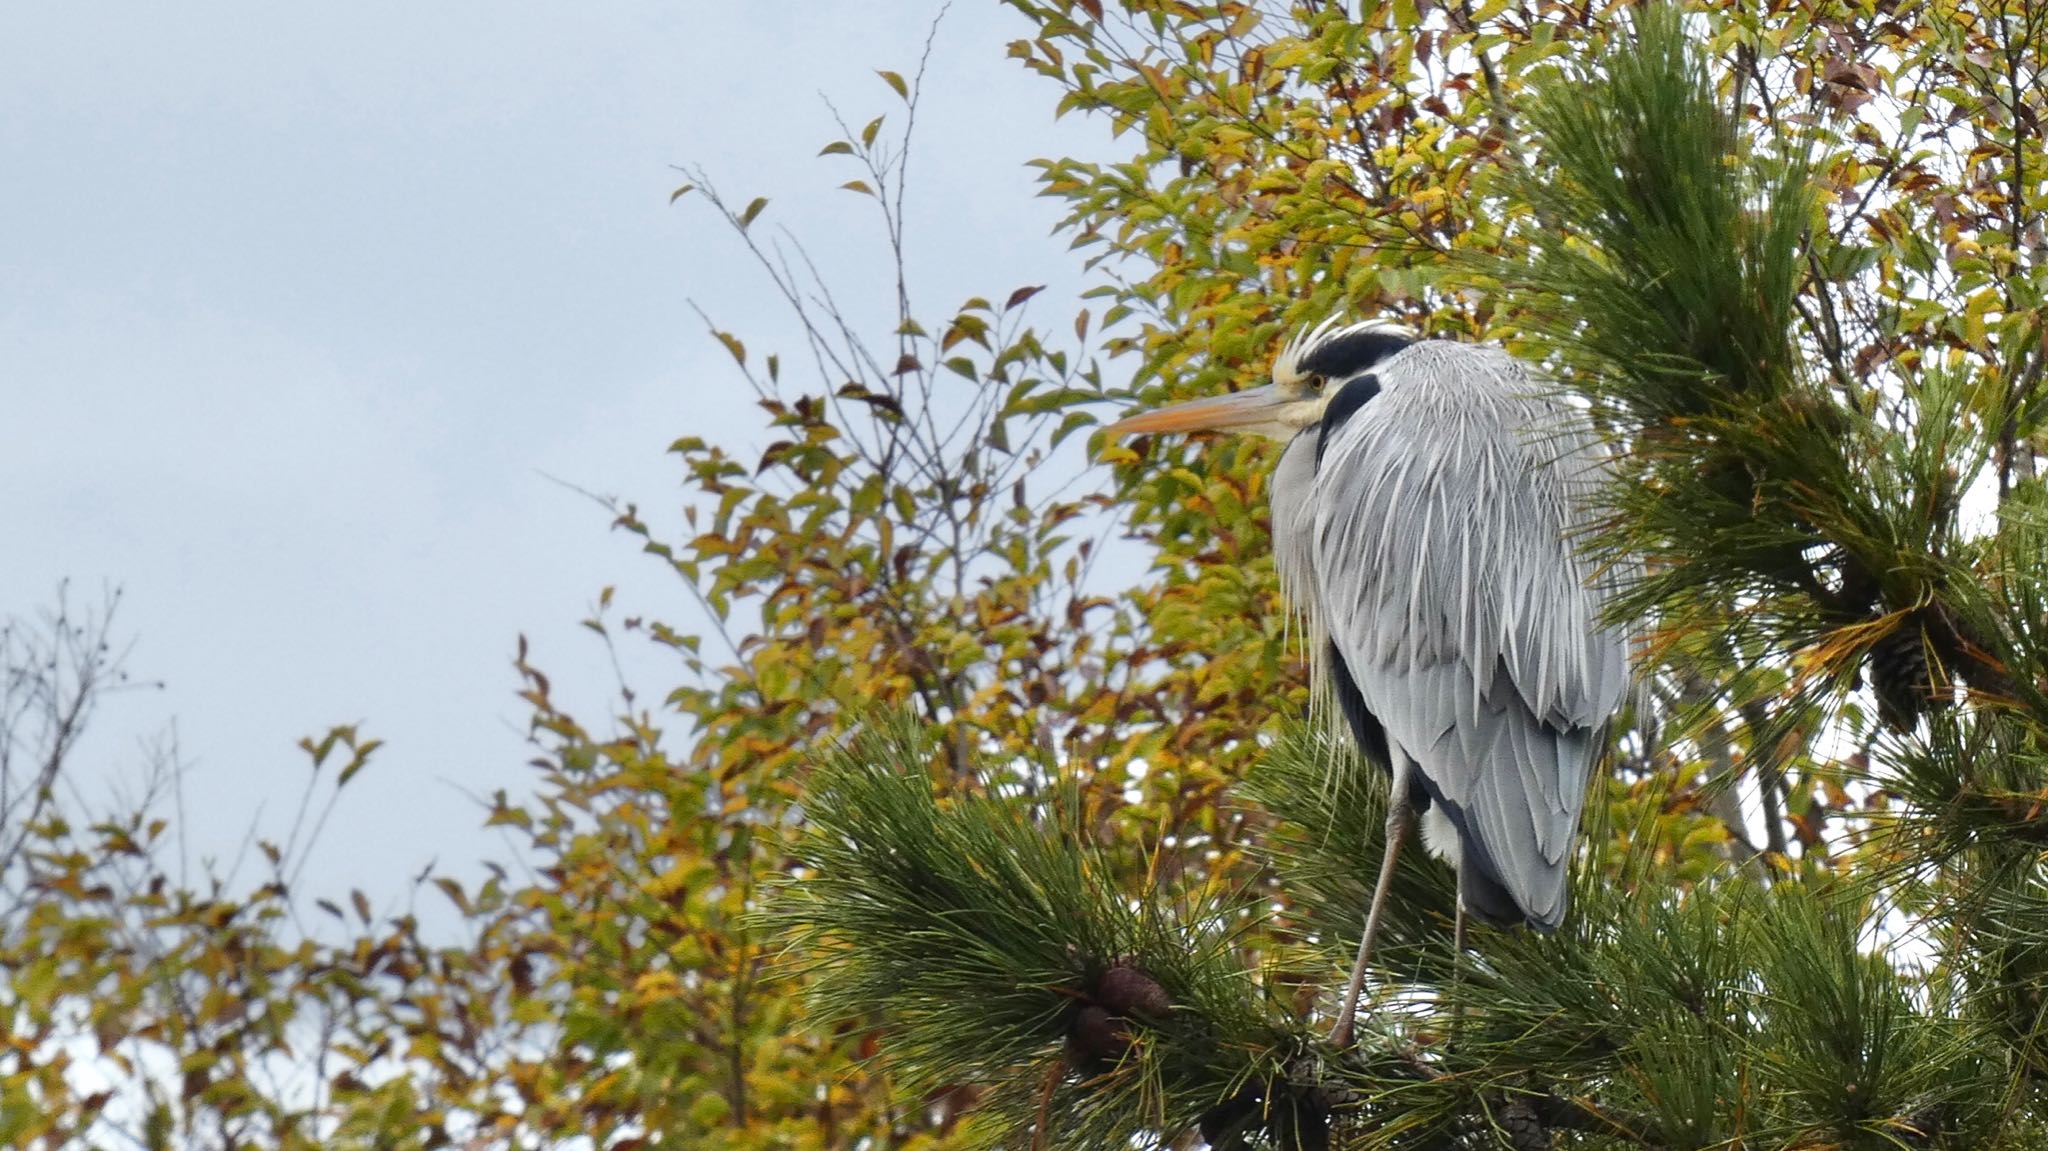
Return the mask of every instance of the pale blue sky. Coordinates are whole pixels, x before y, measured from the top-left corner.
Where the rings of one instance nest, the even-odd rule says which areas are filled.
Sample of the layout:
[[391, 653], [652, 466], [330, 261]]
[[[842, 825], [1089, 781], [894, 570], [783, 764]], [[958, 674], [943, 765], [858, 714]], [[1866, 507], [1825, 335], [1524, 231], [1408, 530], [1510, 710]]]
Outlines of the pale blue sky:
[[[667, 204], [677, 163], [703, 164], [733, 198], [772, 197], [759, 226], [788, 225], [855, 299], [883, 249], [868, 203], [835, 187], [856, 173], [814, 155], [835, 133], [821, 91], [857, 123], [901, 107], [872, 69], [912, 70], [936, 4], [514, 3], [128, 6], [12, 5], [0, 10], [0, 486], [1, 614], [33, 613], [68, 576], [82, 599], [123, 584], [135, 671], [169, 686], [112, 703], [85, 752], [95, 772], [134, 764], [136, 740], [176, 717], [191, 771], [187, 794], [200, 847], [225, 855], [260, 805], [280, 832], [305, 771], [296, 738], [355, 719], [389, 744], [345, 801], [315, 863], [316, 887], [363, 886], [390, 899], [430, 857], [450, 866], [498, 851], [462, 790], [525, 789], [530, 779], [510, 654], [521, 631], [570, 700], [600, 706], [607, 665], [575, 623], [607, 582], [632, 609], [687, 624], [688, 599], [591, 505], [543, 478], [543, 472], [659, 510], [679, 506], [666, 444], [683, 433], [758, 446], [744, 385], [686, 307], [691, 298], [762, 351], [790, 332], [765, 283], [703, 203]], [[1107, 151], [1101, 125], [1051, 117], [1056, 91], [1002, 55], [1025, 23], [989, 0], [958, 4], [940, 28], [912, 177], [914, 291], [932, 311], [1032, 282], [1054, 284], [1034, 307], [1058, 324], [1080, 280], [1023, 163], [1034, 156]]]

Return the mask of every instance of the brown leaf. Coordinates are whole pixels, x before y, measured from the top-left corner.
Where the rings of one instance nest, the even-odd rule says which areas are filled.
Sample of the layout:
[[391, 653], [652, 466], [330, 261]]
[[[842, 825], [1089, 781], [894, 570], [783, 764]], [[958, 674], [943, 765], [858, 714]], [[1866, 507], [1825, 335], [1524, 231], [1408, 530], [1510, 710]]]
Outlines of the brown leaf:
[[1003, 307], [1006, 312], [1019, 306], [1040, 292], [1044, 290], [1044, 285], [1021, 287], [1012, 292]]
[[1872, 100], [1881, 89], [1882, 75], [1871, 65], [1844, 57], [1836, 57], [1827, 61], [1822, 68], [1823, 85], [1820, 94], [1824, 102], [1844, 112], [1852, 112]]

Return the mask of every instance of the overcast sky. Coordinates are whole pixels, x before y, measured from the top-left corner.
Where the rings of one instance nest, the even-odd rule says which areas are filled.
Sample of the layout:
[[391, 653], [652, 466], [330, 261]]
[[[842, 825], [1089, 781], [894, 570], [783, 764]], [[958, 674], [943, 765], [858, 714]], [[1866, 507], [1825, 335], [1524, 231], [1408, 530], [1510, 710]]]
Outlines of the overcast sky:
[[[857, 173], [814, 154], [836, 134], [821, 91], [857, 123], [901, 107], [872, 69], [912, 70], [937, 3], [698, 3], [661, 4], [7, 5], [0, 16], [0, 616], [34, 614], [68, 578], [79, 600], [120, 584], [134, 672], [167, 688], [111, 702], [84, 754], [94, 772], [132, 769], [138, 741], [176, 718], [197, 846], [226, 856], [258, 809], [280, 834], [306, 769], [297, 738], [357, 719], [389, 743], [344, 802], [315, 862], [315, 887], [362, 885], [387, 904], [422, 865], [501, 853], [466, 794], [531, 786], [511, 653], [522, 631], [568, 699], [598, 709], [609, 679], [601, 653], [575, 623], [606, 583], [634, 610], [689, 625], [689, 600], [590, 504], [544, 477], [635, 500], [671, 523], [680, 488], [665, 445], [688, 433], [744, 447], [763, 443], [742, 382], [687, 307], [691, 299], [763, 352], [790, 331], [764, 283], [702, 202], [667, 203], [680, 164], [703, 164], [732, 198], [771, 197], [760, 226], [785, 225], [808, 242], [828, 274], [858, 297], [882, 252], [870, 204], [835, 187]], [[1107, 151], [1101, 125], [1051, 117], [1056, 91], [1003, 56], [1027, 25], [989, 0], [966, 0], [941, 25], [921, 119], [912, 193], [914, 290], [929, 309], [1050, 281], [1035, 307], [1055, 321], [1080, 283], [1050, 202], [1035, 199], [1028, 158]]]

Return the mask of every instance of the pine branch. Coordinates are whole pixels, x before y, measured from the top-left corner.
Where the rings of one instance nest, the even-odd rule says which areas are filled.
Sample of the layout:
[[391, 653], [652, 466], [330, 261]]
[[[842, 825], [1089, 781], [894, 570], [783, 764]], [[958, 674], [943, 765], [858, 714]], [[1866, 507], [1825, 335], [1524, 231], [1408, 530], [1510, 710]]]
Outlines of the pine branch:
[[935, 1092], [966, 1081], [988, 1089], [982, 1110], [1003, 1130], [1046, 1146], [1098, 1147], [1124, 1144], [1142, 1132], [1178, 1132], [1216, 1125], [1218, 1108], [1251, 1109], [1229, 1123], [1259, 1130], [1286, 1145], [1318, 1146], [1332, 1105], [1300, 1067], [1312, 1054], [1308, 1030], [1261, 996], [1257, 972], [1246, 968], [1236, 952], [1247, 910], [1235, 904], [1196, 906], [1179, 915], [1163, 893], [1125, 891], [1119, 868], [1076, 832], [1075, 793], [1058, 792], [1040, 806], [984, 794], [934, 795], [932, 742], [905, 727], [869, 735], [819, 768], [806, 795], [810, 829], [799, 850], [800, 879], [783, 890], [768, 918], [789, 940], [793, 969], [813, 974], [814, 1006], [822, 1023], [869, 1027], [878, 1015], [889, 1022], [881, 1059], [916, 1092]]
[[[1914, 442], [1830, 390], [1826, 373], [1805, 361], [1796, 338], [1815, 202], [1808, 160], [1747, 145], [1675, 8], [1655, 5], [1637, 10], [1634, 29], [1534, 103], [1527, 116], [1544, 162], [1517, 175], [1516, 186], [1563, 234], [1544, 234], [1490, 273], [1517, 293], [1520, 323], [1544, 337], [1607, 424], [1626, 437], [1628, 481], [1618, 486], [1605, 548], [1646, 559], [1648, 573], [1616, 609], [1678, 630], [1723, 631], [1738, 617], [1765, 629], [1776, 652], [1801, 655], [1822, 676], [1844, 689], [1868, 660], [1889, 722], [1902, 731], [1953, 694], [1949, 677], [1992, 695], [2010, 691], [2010, 645], [1995, 621], [1964, 610], [1974, 578], [1947, 550], [1956, 538], [1955, 461], [1991, 447], [1938, 373], [1909, 399], [1922, 419]], [[1930, 470], [1927, 464], [1926, 442], [1948, 449]]]
[[[1329, 743], [1300, 733], [1281, 739], [1254, 789], [1279, 817], [1267, 832], [1272, 866], [1305, 894], [1270, 926], [1244, 903], [1132, 888], [1133, 874], [1077, 833], [1070, 790], [1035, 804], [988, 794], [939, 794], [935, 780], [952, 778], [936, 744], [904, 729], [872, 733], [819, 768], [811, 782], [799, 868], [767, 914], [790, 942], [786, 963], [811, 977], [817, 1021], [876, 1035], [881, 1063], [919, 1098], [951, 1097], [972, 1086], [986, 1131], [1024, 1146], [1079, 1148], [1169, 1141], [1197, 1131], [1216, 1149], [1546, 1147], [1564, 1131], [1594, 1148], [1827, 1145], [1997, 1146], [2027, 1120], [2004, 1109], [2006, 1048], [2040, 1059], [2044, 999], [2030, 911], [2048, 904], [2038, 893], [1970, 919], [1988, 966], [1950, 968], [1921, 980], [1871, 945], [1882, 905], [1817, 869], [1762, 888], [1738, 875], [1689, 883], [1679, 878], [1680, 854], [1641, 828], [1606, 827], [1589, 836], [1573, 916], [1557, 934], [1477, 930], [1473, 952], [1456, 962], [1428, 911], [1403, 910], [1405, 953], [1389, 949], [1360, 1045], [1337, 1053], [1321, 1042], [1312, 1006], [1342, 970], [1343, 900], [1365, 862], [1341, 841], [1375, 820], [1369, 773], [1327, 774]], [[1419, 907], [1444, 894], [1441, 865], [1423, 860], [1409, 880]], [[1275, 957], [1247, 967], [1248, 950]]]

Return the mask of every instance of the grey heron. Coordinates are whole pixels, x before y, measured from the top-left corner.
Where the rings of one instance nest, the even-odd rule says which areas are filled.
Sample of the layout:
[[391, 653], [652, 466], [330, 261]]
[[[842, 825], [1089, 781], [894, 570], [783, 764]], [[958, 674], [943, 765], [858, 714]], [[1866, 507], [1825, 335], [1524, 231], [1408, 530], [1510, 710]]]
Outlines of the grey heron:
[[1403, 843], [1418, 823], [1425, 847], [1458, 871], [1457, 948], [1462, 951], [1466, 914], [1494, 923], [1554, 930], [1566, 914], [1568, 869], [1591, 773], [1628, 683], [1626, 636], [1602, 621], [1608, 581], [1578, 549], [1575, 536], [1589, 525], [1606, 455], [1587, 416], [1498, 347], [1425, 339], [1378, 321], [1339, 327], [1333, 320], [1299, 334], [1278, 353], [1266, 386], [1131, 415], [1105, 429], [1112, 435], [1228, 429], [1288, 440], [1270, 486], [1274, 552], [1284, 594], [1305, 625], [1316, 689], [1333, 699], [1365, 756], [1391, 773], [1385, 847], [1360, 946], [1331, 1039], [1348, 1046], [1360, 989]]

